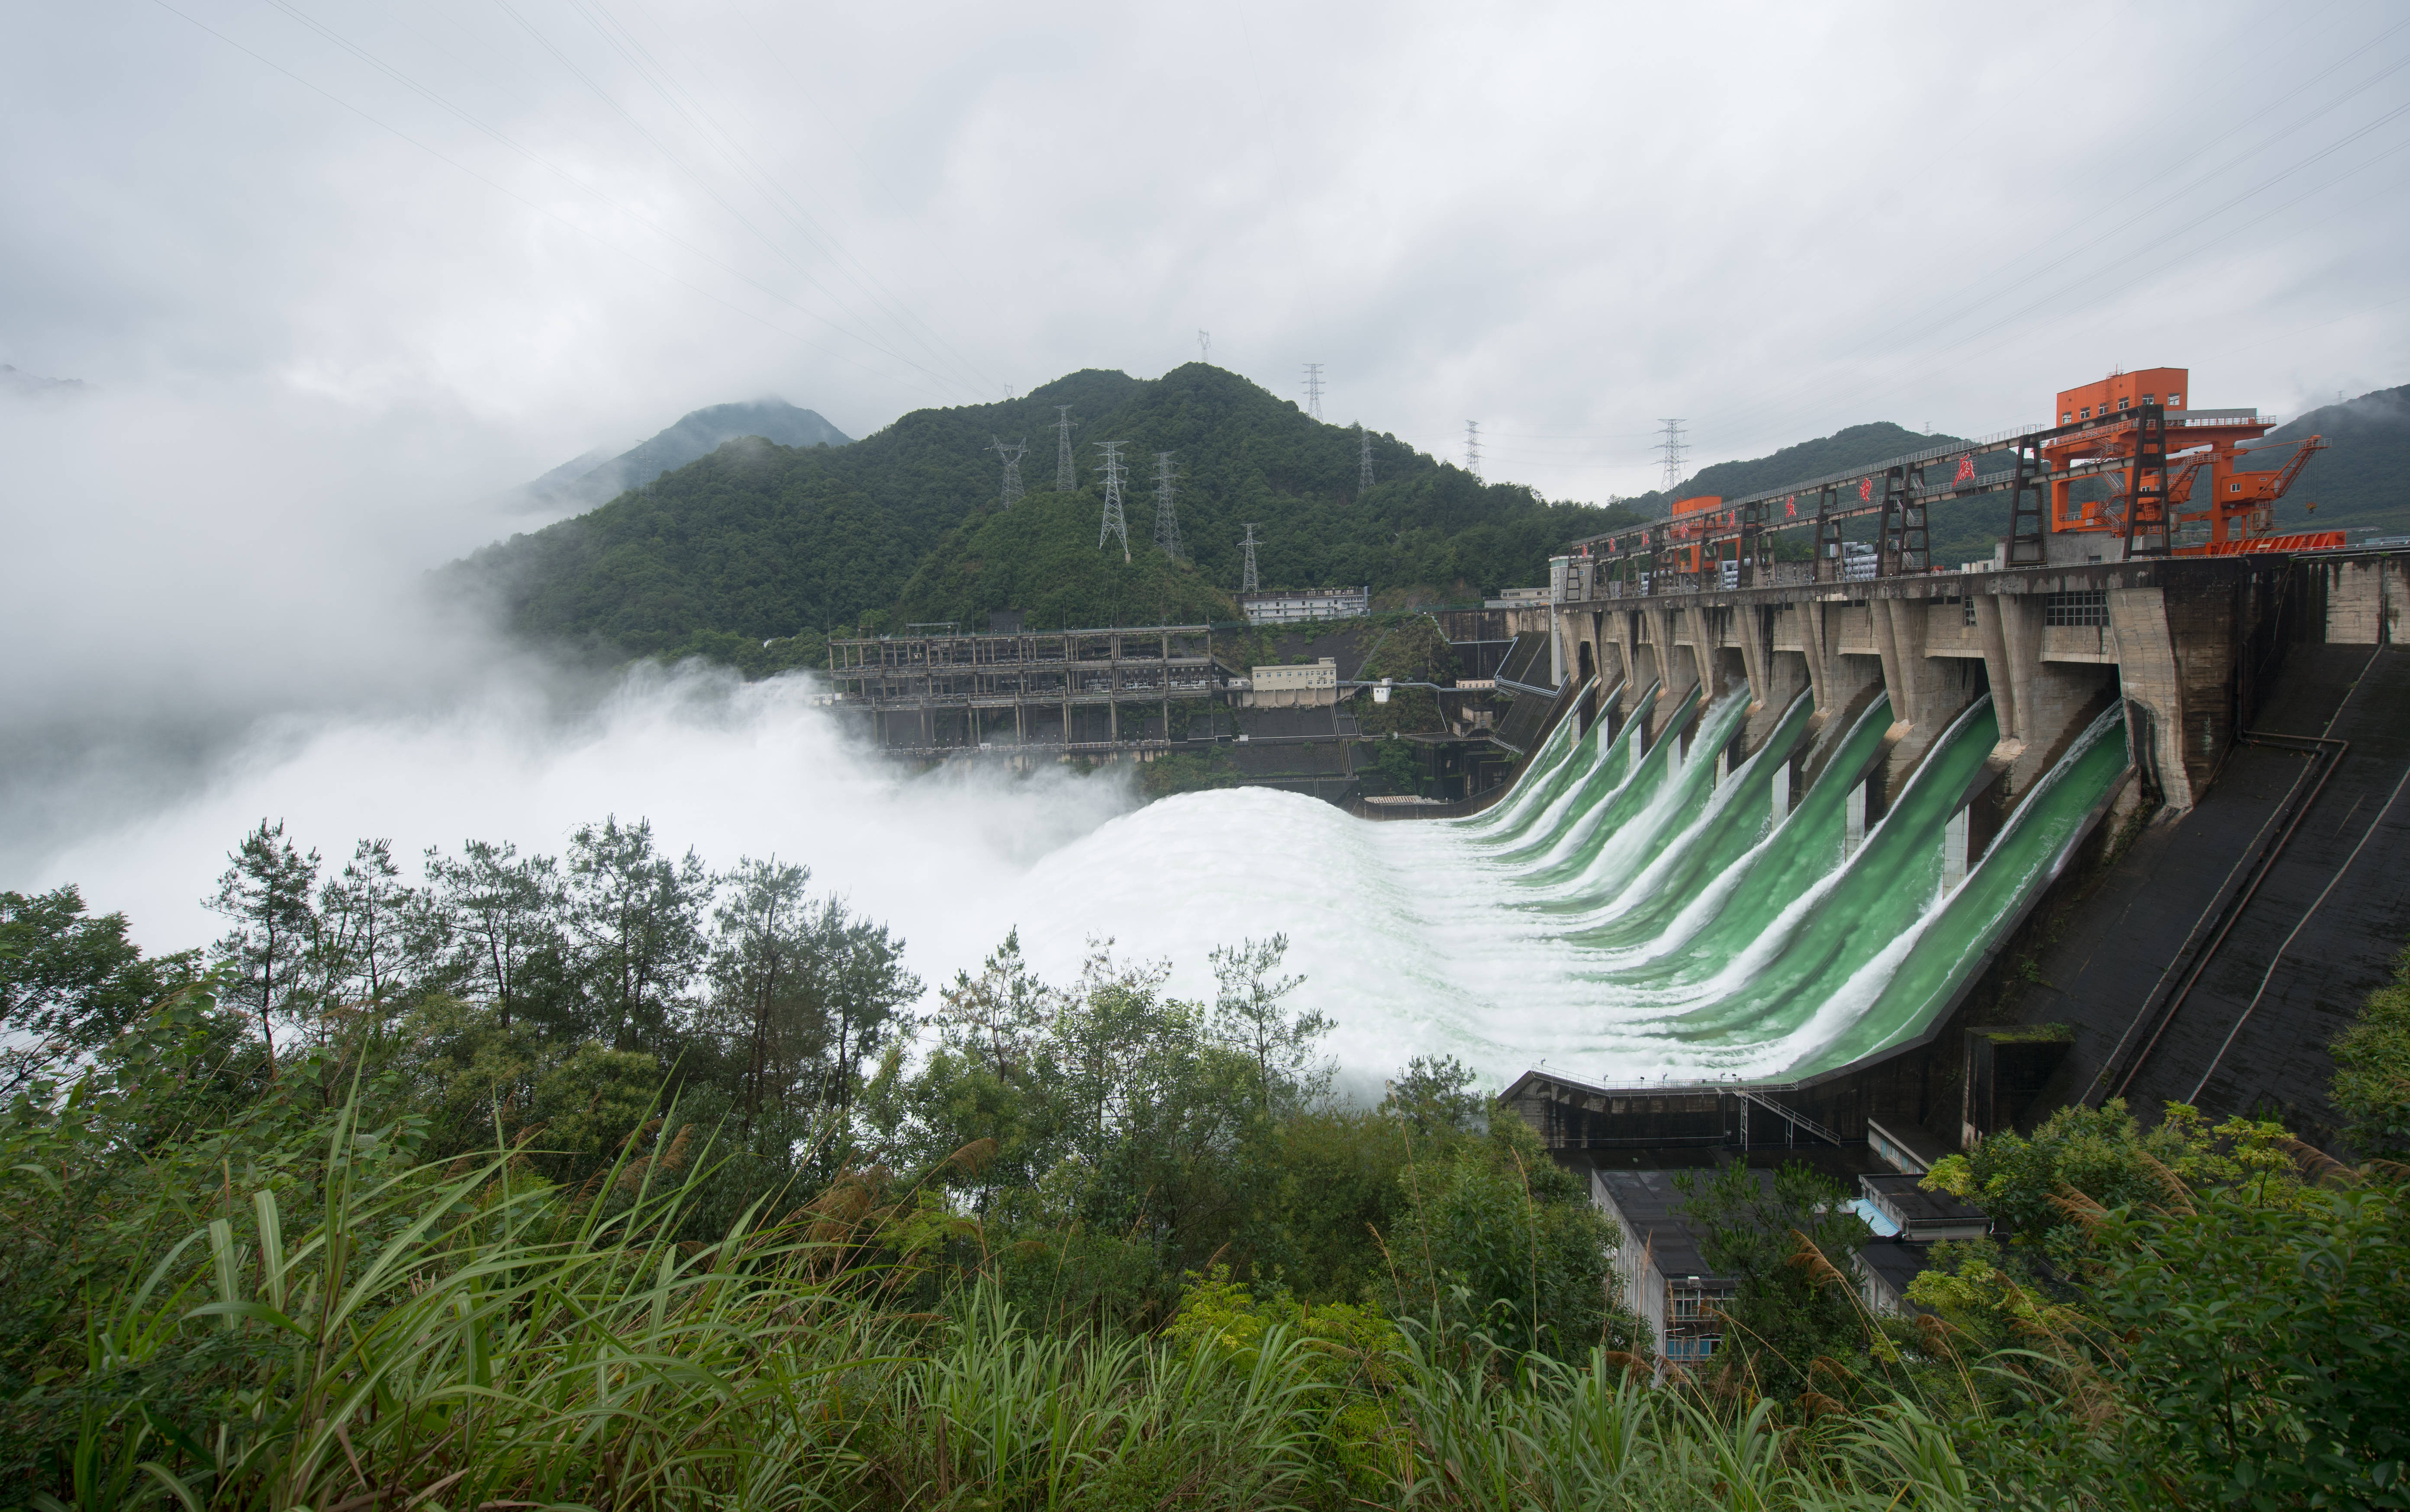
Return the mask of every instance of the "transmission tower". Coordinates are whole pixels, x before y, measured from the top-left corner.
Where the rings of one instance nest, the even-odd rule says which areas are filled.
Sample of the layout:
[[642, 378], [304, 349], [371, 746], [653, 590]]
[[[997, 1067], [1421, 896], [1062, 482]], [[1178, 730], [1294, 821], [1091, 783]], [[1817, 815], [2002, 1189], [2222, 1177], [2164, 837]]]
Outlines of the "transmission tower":
[[1307, 397], [1307, 414], [1317, 419], [1322, 419], [1323, 365], [1319, 363], [1305, 363], [1304, 368], [1304, 385]]
[[1359, 491], [1367, 490], [1373, 486], [1373, 472], [1369, 433], [1359, 423], [1357, 427], [1359, 433], [1359, 458], [1360, 462]]
[[1075, 472], [1070, 437], [1070, 431], [1074, 425], [1068, 414], [1069, 406], [1061, 404], [1058, 408], [1058, 468], [1055, 487], [1057, 491], [1069, 492], [1076, 487]]
[[1211, 336], [1208, 330], [1198, 328], [1198, 337], [1200, 349], [1200, 362], [1210, 365], [1210, 356]]
[[1256, 550], [1258, 543], [1255, 533], [1258, 527], [1252, 522], [1245, 526], [1246, 534], [1241, 543], [1243, 553], [1241, 593], [1255, 593], [1258, 589]]
[[1688, 449], [1681, 431], [1685, 422], [1682, 418], [1663, 418], [1662, 422], [1663, 438], [1657, 446], [1662, 457], [1663, 491], [1670, 501], [1683, 474], [1683, 465]]
[[1172, 452], [1156, 453], [1154, 484], [1155, 504], [1154, 542], [1173, 560], [1183, 560], [1183, 553], [1175, 510], [1176, 474]]
[[1483, 477], [1481, 464], [1478, 421], [1467, 420], [1467, 469], [1479, 482]]
[[1018, 464], [1027, 450], [1025, 439], [1009, 446], [992, 434], [992, 447], [1003, 460], [1002, 507], [1008, 510], [1024, 495]]
[[1131, 560], [1121, 490], [1126, 470], [1120, 460], [1119, 448], [1128, 443], [1125, 441], [1095, 443], [1105, 453], [1102, 466], [1105, 481], [1105, 495], [1098, 547], [1103, 549], [1108, 540], [1118, 538], [1125, 555], [1125, 565]]

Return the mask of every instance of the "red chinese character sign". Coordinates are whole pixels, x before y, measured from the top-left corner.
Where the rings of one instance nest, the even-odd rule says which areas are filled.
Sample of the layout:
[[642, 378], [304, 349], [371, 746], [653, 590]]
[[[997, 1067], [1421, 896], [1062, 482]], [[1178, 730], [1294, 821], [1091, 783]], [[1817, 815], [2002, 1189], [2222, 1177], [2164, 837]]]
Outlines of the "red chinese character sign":
[[1858, 490], [1858, 496], [1862, 502], [1870, 502], [1872, 497], [1872, 479], [1868, 478], [1861, 481]]
[[1973, 481], [1976, 475], [1976, 471], [1973, 454], [1969, 453], [1962, 458], [1956, 469], [1952, 481], [1953, 487]]

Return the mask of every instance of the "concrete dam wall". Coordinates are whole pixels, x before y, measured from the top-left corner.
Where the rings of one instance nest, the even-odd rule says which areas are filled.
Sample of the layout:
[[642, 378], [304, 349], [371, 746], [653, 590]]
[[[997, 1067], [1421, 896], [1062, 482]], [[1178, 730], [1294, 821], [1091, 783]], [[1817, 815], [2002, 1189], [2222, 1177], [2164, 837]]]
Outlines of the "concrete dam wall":
[[[2194, 1100], [2214, 1112], [2258, 1111], [2316, 1133], [2324, 1127], [2325, 1046], [2410, 936], [2409, 816], [2396, 798], [2410, 755], [2410, 653], [2394, 649], [2410, 585], [2398, 553], [2170, 560], [1625, 599], [1561, 573], [1555, 652], [1571, 675], [1597, 682], [1501, 805], [1470, 823], [1504, 837], [1561, 825], [1604, 852], [1654, 842], [1623, 837], [1648, 807], [1597, 790], [1640, 771], [1651, 730], [1674, 787], [1699, 787], [1702, 811], [1771, 809], [1755, 840], [1685, 839], [1690, 859], [1631, 877], [1606, 911], [1630, 927], [1668, 1010], [1649, 1023], [1748, 1079], [1800, 1125], [1760, 1114], [1759, 1131], [1855, 1140], [1877, 1115], [1961, 1142], [2076, 1099]], [[1749, 1100], [1706, 1078], [1635, 1076], [1604, 1045], [1586, 1064], [1552, 1057], [1512, 1088], [1512, 1099], [1555, 1143], [1590, 1148], [1732, 1141]], [[1609, 944], [1617, 928], [1584, 921], [1570, 938]], [[1712, 751], [1716, 777], [1691, 771], [1687, 748]], [[1712, 1004], [1678, 1002], [1691, 981], [1711, 983]], [[1744, 1044], [1786, 1047], [1780, 1058], [1731, 1054]]]

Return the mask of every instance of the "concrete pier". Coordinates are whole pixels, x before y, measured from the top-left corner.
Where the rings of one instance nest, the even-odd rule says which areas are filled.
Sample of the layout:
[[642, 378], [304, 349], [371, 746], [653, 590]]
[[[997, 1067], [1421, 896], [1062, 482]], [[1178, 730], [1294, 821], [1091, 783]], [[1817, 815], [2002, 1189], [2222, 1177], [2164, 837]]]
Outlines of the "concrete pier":
[[[2255, 647], [2265, 647], [2285, 617], [2318, 616], [2341, 632], [2368, 635], [2400, 621], [2410, 598], [2399, 572], [2349, 560], [2296, 569], [2290, 557], [2272, 555], [2172, 559], [1628, 596], [1576, 571], [1555, 574], [1554, 627], [1562, 665], [1596, 669], [1604, 684], [1623, 680], [1630, 700], [1657, 685], [1659, 708], [1670, 709], [1697, 686], [1711, 699], [1745, 686], [1753, 699], [1741, 753], [1763, 743], [1801, 687], [1812, 691], [1821, 725], [1880, 690], [1894, 712], [1881, 790], [1894, 792], [1953, 720], [1982, 693], [1991, 694], [2002, 736], [1993, 759], [2013, 799], [2047, 770], [2069, 740], [2114, 696], [2127, 700], [2131, 745], [2151, 792], [2170, 812], [2189, 810], [2213, 779], [2231, 742]], [[1653, 720], [1654, 712], [1626, 705], [1623, 712]]]

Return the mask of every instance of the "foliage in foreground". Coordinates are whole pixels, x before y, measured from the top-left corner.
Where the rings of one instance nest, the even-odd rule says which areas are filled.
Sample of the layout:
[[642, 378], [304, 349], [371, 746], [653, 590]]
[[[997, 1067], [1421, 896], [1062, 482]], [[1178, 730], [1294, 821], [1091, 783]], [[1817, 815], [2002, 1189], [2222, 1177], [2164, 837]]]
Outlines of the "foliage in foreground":
[[5, 900], [0, 1007], [38, 1028], [0, 1136], [0, 1468], [40, 1506], [501, 1508], [524, 1505], [1758, 1507], [2406, 1506], [2410, 1216], [2398, 1166], [2341, 1167], [2266, 1123], [2075, 1108], [1938, 1166], [1932, 1179], [1997, 1214], [1999, 1240], [1949, 1247], [1909, 1291], [1924, 1316], [1871, 1316], [1843, 1270], [1864, 1235], [1806, 1173], [1726, 1171], [1692, 1190], [1704, 1251], [1739, 1284], [1713, 1370], [1651, 1378], [1652, 1342], [1614, 1294], [1605, 1228], [1579, 1183], [1446, 1060], [1410, 1063], [1373, 1110], [1329, 1098], [1317, 1015], [1289, 1009], [1279, 939], [1217, 951], [1212, 1001], [1173, 996], [1162, 969], [1096, 956], [1076, 983], [1039, 981], [1011, 940], [946, 991], [907, 1063], [903, 983], [886, 932], [806, 893], [801, 868], [749, 863], [718, 880], [613, 822], [581, 832], [561, 872], [486, 848], [435, 859], [427, 891], [401, 890], [373, 845], [327, 881], [269, 825], [245, 838], [218, 896], [235, 926], [205, 979], [189, 957], [151, 963], [70, 892]]

